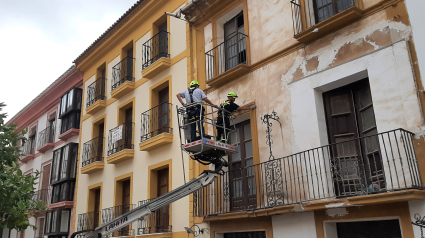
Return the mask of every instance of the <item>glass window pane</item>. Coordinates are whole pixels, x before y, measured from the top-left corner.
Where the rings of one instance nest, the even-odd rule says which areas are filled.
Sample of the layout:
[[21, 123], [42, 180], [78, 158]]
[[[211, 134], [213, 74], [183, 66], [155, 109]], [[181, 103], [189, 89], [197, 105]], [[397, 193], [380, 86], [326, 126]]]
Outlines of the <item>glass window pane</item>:
[[53, 210], [52, 221], [51, 231], [52, 233], [56, 232], [56, 226], [57, 222], [56, 224], [57, 218], [57, 210], [55, 210], [54, 212]]
[[71, 166], [70, 171], [70, 178], [75, 178], [76, 176], [76, 165], [78, 153], [78, 148], [77, 146], [73, 146], [72, 150], [70, 166]]
[[46, 220], [45, 233], [50, 233], [51, 217], [51, 212], [47, 212], [46, 216]]
[[238, 138], [237, 138], [239, 135], [239, 128], [236, 128], [236, 132], [232, 133], [231, 132], [229, 136], [230, 138], [230, 142], [231, 144], [235, 144], [239, 143]]
[[68, 102], [67, 109], [71, 109], [72, 108], [73, 98], [73, 94], [74, 90], [71, 90], [68, 94]]
[[241, 160], [240, 155], [240, 153], [234, 153], [236, 154], [232, 154], [229, 156], [230, 160], [230, 161], [235, 162], [236, 161], [240, 161]]
[[68, 232], [68, 228], [70, 212], [69, 210], [63, 210], [61, 214], [60, 225], [60, 232]]
[[69, 145], [63, 148], [62, 159], [61, 174], [60, 179], [62, 179], [66, 178], [68, 169], [69, 149]]
[[[247, 159], [246, 162], [246, 167], [252, 166], [253, 164], [253, 159]], [[249, 172], [252, 170], [253, 172], [253, 169], [249, 169], [248, 173]]]
[[62, 98], [61, 107], [61, 114], [65, 113], [66, 109], [67, 95], [66, 93]]
[[253, 157], [252, 146], [252, 141], [248, 141], [250, 142], [246, 142], [245, 145], [245, 153], [246, 157], [244, 158], [249, 158]]
[[250, 123], [245, 125], [244, 126], [244, 139], [247, 140], [251, 139], [251, 127]]

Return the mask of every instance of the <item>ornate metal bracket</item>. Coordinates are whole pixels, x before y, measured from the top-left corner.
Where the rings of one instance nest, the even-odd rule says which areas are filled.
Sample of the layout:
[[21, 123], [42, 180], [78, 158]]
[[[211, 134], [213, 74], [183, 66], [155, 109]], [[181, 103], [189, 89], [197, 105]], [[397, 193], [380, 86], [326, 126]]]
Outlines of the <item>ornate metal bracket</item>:
[[275, 159], [275, 158], [272, 153], [272, 146], [273, 142], [271, 133], [272, 131], [272, 127], [273, 123], [270, 121], [273, 120], [279, 123], [280, 127], [281, 125], [281, 124], [278, 117], [276, 111], [275, 113], [274, 108], [271, 114], [265, 114], [262, 118], [261, 116], [262, 123], [267, 125], [266, 134], [267, 132], [266, 139], [266, 143], [269, 147], [270, 153], [269, 160], [271, 160]]
[[425, 228], [425, 216], [421, 217], [419, 214], [415, 214], [414, 217], [416, 221], [411, 223], [414, 224], [412, 225], [418, 226], [420, 227], [421, 233], [421, 238], [424, 238], [423, 232], [423, 228]]

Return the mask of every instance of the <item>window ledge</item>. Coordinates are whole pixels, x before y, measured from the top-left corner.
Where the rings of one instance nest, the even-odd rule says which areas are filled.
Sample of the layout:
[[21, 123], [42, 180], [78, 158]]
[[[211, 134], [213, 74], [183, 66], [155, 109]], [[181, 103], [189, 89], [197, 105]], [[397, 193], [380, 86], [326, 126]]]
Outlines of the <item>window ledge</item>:
[[99, 170], [103, 170], [104, 168], [104, 162], [102, 161], [96, 161], [86, 166], [81, 168], [81, 173], [84, 174], [89, 174], [95, 172]]
[[173, 142], [173, 134], [169, 133], [163, 133], [161, 134], [156, 136], [143, 142], [139, 143], [140, 151], [150, 151], [162, 146]]
[[34, 159], [35, 158], [35, 154], [27, 154], [21, 158], [20, 161], [20, 162], [24, 163], [28, 163], [27, 162]]
[[[304, 43], [308, 43], [315, 40], [320, 38], [328, 34], [336, 31], [343, 28], [343, 27], [361, 17], [362, 17], [363, 13], [361, 9], [357, 6], [353, 6], [319, 23], [314, 25], [298, 34], [293, 37], [300, 42]], [[313, 32], [317, 28], [319, 32]]]
[[67, 141], [70, 138], [74, 136], [75, 136], [79, 135], [80, 129], [77, 129], [73, 128], [59, 135], [58, 138], [59, 139], [63, 141]]
[[51, 204], [48, 206], [49, 210], [57, 208], [72, 208], [74, 205], [74, 201], [62, 201], [64, 202], [59, 202], [52, 204]]
[[104, 100], [99, 100], [97, 101], [88, 107], [86, 109], [86, 113], [89, 114], [93, 114], [106, 107], [106, 101]]
[[228, 70], [221, 74], [207, 81], [207, 84], [212, 87], [218, 87], [228, 83], [250, 72], [250, 66], [245, 64], [239, 64], [233, 68]]
[[169, 58], [165, 58], [163, 57], [156, 61], [152, 64], [143, 70], [142, 71], [142, 77], [145, 78], [151, 79], [164, 70], [170, 67], [171, 65], [171, 61]]
[[107, 157], [107, 163], [110, 164], [115, 164], [126, 160], [134, 157], [134, 150], [132, 149], [127, 149], [123, 150]]
[[135, 88], [135, 82], [127, 81], [126, 81], [117, 88], [112, 91], [111, 93], [111, 97], [117, 99], [121, 98], [123, 96], [129, 92], [134, 90]]
[[54, 144], [56, 143], [47, 143], [42, 146], [38, 148], [37, 147], [37, 151], [40, 151], [38, 152], [43, 153], [49, 150], [54, 148]]

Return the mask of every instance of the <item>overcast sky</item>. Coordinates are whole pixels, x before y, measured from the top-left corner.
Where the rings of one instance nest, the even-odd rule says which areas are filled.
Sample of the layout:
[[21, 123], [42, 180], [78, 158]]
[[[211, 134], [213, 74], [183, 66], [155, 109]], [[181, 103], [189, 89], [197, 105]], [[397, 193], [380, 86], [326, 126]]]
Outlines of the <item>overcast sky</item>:
[[70, 67], [74, 59], [81, 53], [138, 0], [12, 0], [0, 0], [0, 102], [4, 102], [8, 105], [3, 111], [8, 113], [8, 120], [18, 112]]

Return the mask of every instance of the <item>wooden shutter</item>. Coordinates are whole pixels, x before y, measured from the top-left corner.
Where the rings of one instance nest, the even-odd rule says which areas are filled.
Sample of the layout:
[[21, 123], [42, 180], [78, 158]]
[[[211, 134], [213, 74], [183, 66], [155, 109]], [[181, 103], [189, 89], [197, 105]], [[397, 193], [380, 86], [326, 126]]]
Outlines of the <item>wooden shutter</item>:
[[43, 167], [42, 183], [42, 187], [43, 191], [45, 189], [49, 189], [50, 185], [49, 181], [50, 178], [51, 164], [49, 164]]

